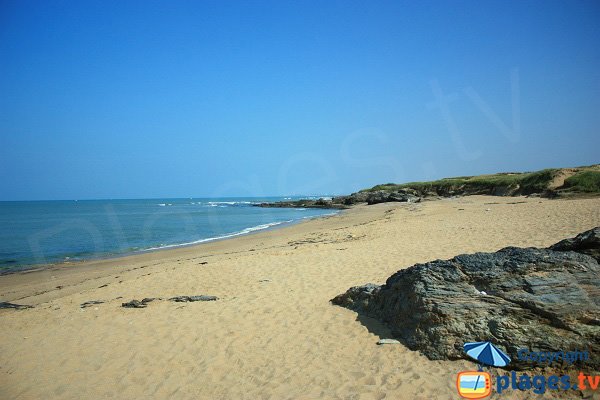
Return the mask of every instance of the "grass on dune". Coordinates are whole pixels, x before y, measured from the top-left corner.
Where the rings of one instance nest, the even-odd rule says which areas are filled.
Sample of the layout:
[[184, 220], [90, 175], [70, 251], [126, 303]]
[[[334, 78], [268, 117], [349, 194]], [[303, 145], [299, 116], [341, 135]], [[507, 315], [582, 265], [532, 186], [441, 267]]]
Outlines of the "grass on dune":
[[566, 179], [564, 187], [569, 191], [577, 191], [589, 193], [600, 193], [600, 171], [589, 170], [587, 171], [581, 171]]
[[364, 190], [369, 192], [381, 190], [390, 191], [401, 189], [413, 189], [419, 191], [423, 191], [439, 189], [459, 189], [463, 188], [484, 190], [499, 187], [515, 187], [518, 185], [524, 191], [531, 192], [544, 190], [554, 177], [557, 169], [547, 169], [545, 170], [529, 173], [501, 173], [489, 175], [457, 177], [451, 178], [446, 178], [434, 181], [424, 182], [414, 182], [403, 184], [394, 184], [390, 183], [381, 185], [377, 185], [372, 188]]

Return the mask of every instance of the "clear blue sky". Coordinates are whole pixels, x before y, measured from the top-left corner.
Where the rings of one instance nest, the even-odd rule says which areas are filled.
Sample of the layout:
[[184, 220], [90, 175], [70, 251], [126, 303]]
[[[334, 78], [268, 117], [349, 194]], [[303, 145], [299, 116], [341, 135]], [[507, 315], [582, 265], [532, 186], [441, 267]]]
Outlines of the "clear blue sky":
[[169, 197], [345, 193], [389, 181], [400, 182], [492, 172], [534, 170], [549, 167], [600, 163], [600, 3], [596, 1], [392, 1], [269, 1], [0, 1], [0, 200]]

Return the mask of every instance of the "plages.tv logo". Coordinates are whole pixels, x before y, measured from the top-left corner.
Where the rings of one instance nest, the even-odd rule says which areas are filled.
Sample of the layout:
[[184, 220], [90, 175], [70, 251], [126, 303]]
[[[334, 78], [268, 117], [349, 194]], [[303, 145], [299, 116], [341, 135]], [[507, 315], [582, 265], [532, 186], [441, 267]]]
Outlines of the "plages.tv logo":
[[483, 365], [499, 367], [504, 367], [510, 363], [510, 358], [502, 351], [495, 346], [490, 342], [475, 342], [464, 344], [464, 351], [471, 357], [479, 362], [479, 371], [463, 371], [458, 373], [456, 383], [457, 391], [461, 397], [469, 399], [481, 399], [491, 395], [491, 378], [490, 373], [483, 371]]
[[469, 399], [480, 399], [489, 396], [491, 393], [491, 378], [489, 372], [479, 371], [464, 371], [458, 373], [456, 385], [460, 396]]

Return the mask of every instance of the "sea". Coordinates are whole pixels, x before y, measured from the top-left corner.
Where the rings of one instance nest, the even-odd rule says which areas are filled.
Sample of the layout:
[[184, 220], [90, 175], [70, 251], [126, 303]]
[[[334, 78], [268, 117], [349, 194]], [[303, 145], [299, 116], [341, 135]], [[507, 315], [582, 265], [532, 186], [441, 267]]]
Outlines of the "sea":
[[112, 200], [19, 201], [0, 201], [0, 274], [9, 273], [53, 263], [115, 257], [123, 255], [196, 244], [228, 238], [283, 226], [303, 220], [336, 213], [337, 210], [301, 208], [265, 208], [253, 206], [258, 203], [300, 199], [305, 197], [267, 197], [263, 198], [191, 198]]

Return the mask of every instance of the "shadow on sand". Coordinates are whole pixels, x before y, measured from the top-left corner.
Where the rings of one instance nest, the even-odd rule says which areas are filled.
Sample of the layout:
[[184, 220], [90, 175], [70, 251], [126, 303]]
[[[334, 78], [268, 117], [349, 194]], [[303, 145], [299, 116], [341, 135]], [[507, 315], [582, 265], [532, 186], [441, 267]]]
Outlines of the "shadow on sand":
[[362, 325], [366, 327], [369, 332], [379, 337], [379, 339], [394, 338], [390, 329], [386, 325], [375, 319], [362, 314], [358, 313], [356, 319], [356, 321], [360, 322]]

